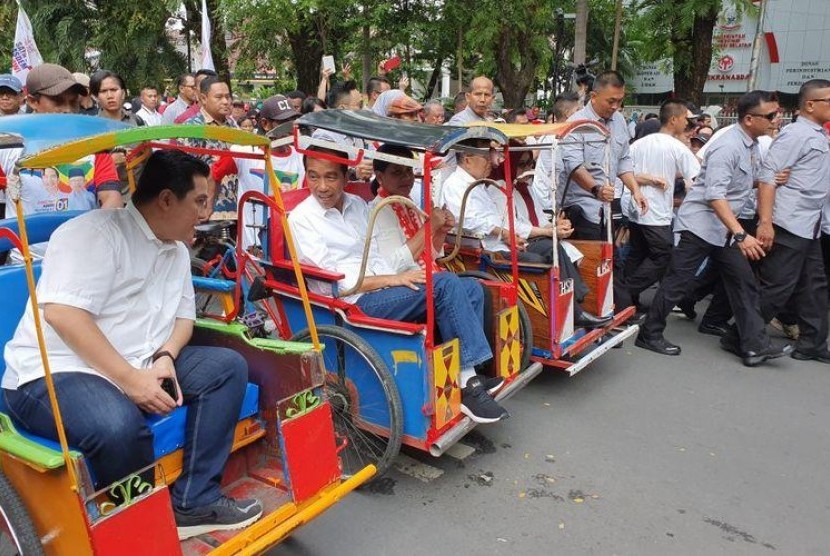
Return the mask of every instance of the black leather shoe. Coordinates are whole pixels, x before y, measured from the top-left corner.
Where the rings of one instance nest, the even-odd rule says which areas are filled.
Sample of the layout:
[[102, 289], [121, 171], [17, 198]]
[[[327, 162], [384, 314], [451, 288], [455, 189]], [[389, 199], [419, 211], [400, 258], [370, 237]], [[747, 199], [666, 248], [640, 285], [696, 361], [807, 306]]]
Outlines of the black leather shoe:
[[819, 352], [811, 353], [813, 352], [805, 352], [801, 351], [797, 350], [792, 351], [791, 356], [794, 359], [801, 361], [808, 361], [812, 360], [827, 364], [830, 364], [830, 351], [826, 350]]
[[735, 339], [728, 335], [721, 336], [720, 344], [721, 348], [734, 354], [740, 357], [742, 356], [740, 349]]
[[598, 317], [584, 311], [574, 314], [574, 326], [578, 328], [597, 328], [602, 327], [608, 324], [613, 320], [613, 316]]
[[701, 322], [698, 327], [698, 331], [703, 334], [706, 334], [714, 336], [723, 337], [729, 331], [728, 325], [713, 323]]
[[789, 344], [784, 344], [771, 341], [766, 347], [759, 351], [742, 352], [741, 357], [744, 365], [750, 367], [756, 366], [768, 360], [785, 356], [793, 353], [793, 346]]
[[690, 320], [695, 320], [697, 316], [694, 303], [689, 301], [685, 301], [677, 304], [673, 312], [680, 312]]
[[654, 340], [649, 340], [640, 335], [638, 335], [635, 341], [635, 345], [642, 348], [664, 355], [671, 356], [678, 356], [681, 352], [680, 346], [675, 345], [662, 338]]

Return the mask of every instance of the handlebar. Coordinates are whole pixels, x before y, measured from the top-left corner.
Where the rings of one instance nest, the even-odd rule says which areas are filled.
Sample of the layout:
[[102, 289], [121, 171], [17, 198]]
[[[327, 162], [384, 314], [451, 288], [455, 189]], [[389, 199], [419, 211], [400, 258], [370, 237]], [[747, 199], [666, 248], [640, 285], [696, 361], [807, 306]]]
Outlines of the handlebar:
[[472, 189], [482, 184], [486, 184], [495, 186], [500, 190], [504, 191], [503, 187], [494, 180], [487, 178], [482, 178], [468, 185], [463, 195], [457, 225], [458, 233], [456, 233], [454, 246], [451, 252], [443, 257], [436, 259], [436, 263], [443, 264], [454, 259], [460, 250], [461, 246], [463, 223], [467, 200]]

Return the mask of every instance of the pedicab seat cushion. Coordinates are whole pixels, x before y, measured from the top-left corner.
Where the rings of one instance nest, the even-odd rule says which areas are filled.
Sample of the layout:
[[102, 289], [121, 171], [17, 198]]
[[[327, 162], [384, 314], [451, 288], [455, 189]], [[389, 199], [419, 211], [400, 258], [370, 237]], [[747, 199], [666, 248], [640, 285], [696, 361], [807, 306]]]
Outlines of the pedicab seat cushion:
[[[0, 266], [0, 343], [3, 347], [12, 337], [29, 301], [25, 266]], [[185, 427], [188, 407], [182, 406], [165, 416], [148, 415], [146, 420], [154, 435], [154, 451], [157, 459], [184, 446]], [[258, 410], [259, 386], [248, 382], [239, 416], [240, 420], [256, 415]], [[18, 426], [15, 431], [3, 430], [0, 434], [10, 434], [22, 437], [49, 449], [60, 451], [59, 443], [24, 431]], [[35, 280], [39, 277], [41, 270], [40, 262], [34, 262]], [[0, 395], [0, 412], [8, 414], [4, 398]], [[0, 355], [0, 378], [5, 371], [5, 359]], [[20, 457], [26, 457], [27, 453], [19, 453]], [[4, 444], [0, 440], [0, 448]]]

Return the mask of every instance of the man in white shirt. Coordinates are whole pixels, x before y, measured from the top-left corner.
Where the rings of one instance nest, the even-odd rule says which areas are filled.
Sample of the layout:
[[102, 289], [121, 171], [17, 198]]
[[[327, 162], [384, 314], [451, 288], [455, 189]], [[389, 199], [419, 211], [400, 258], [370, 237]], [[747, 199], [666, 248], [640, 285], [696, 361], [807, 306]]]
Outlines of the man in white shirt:
[[[362, 199], [344, 192], [347, 181], [347, 166], [306, 155], [306, 179], [311, 195], [291, 212], [289, 221], [301, 261], [346, 275], [337, 283], [338, 288], [346, 290], [356, 285], [362, 259], [368, 223], [368, 207]], [[475, 368], [493, 357], [483, 329], [483, 292], [479, 282], [460, 279], [452, 273], [441, 272], [433, 275], [433, 291], [437, 325], [444, 340], [459, 338], [461, 353], [462, 412], [478, 423], [495, 422], [507, 417], [507, 413], [487, 394], [485, 384], [475, 373]], [[369, 316], [407, 322], [425, 322], [426, 310], [425, 271], [421, 267], [400, 272], [380, 255], [377, 243], [372, 242], [367, 261], [366, 276], [358, 291], [343, 299], [354, 304]], [[331, 288], [312, 281], [310, 289], [324, 295], [331, 295]], [[344, 158], [344, 153], [313, 147], [314, 151]], [[479, 326], [470, 326], [470, 319], [478, 320]]]
[[155, 126], [162, 125], [163, 121], [162, 116], [157, 110], [159, 103], [158, 89], [154, 86], [145, 86], [140, 93], [140, 97], [141, 107], [136, 114], [146, 126]]
[[[186, 402], [189, 407], [185, 436], [183, 474], [170, 489], [180, 539], [213, 530], [242, 528], [259, 518], [263, 508], [257, 500], [234, 501], [220, 492], [221, 472], [228, 457], [247, 381], [247, 363], [238, 353], [222, 347], [188, 347], [195, 319], [194, 291], [191, 282], [189, 254], [185, 243], [192, 239], [195, 225], [208, 214], [208, 165], [180, 151], [159, 151], [150, 156], [128, 208], [91, 211], [64, 224], [54, 232], [48, 246], [37, 291], [51, 371], [69, 443], [83, 453], [95, 473], [97, 488], [102, 489], [154, 463], [153, 436], [144, 417], [146, 413], [164, 415]], [[31, 306], [26, 311], [4, 353], [6, 365], [2, 386], [7, 407], [18, 425], [35, 434], [56, 440], [57, 434], [49, 402]]]
[[662, 185], [648, 185], [640, 188], [648, 203], [649, 210], [644, 214], [630, 196], [624, 194], [622, 201], [628, 205], [630, 241], [631, 250], [626, 258], [624, 276], [621, 286], [636, 301], [639, 294], [661, 279], [668, 266], [674, 241], [672, 231], [674, 182], [677, 175], [690, 182], [700, 171], [700, 164], [687, 146], [677, 139], [677, 135], [687, 128], [689, 122], [694, 116], [687, 107], [686, 103], [680, 100], [668, 100], [662, 104], [660, 111], [661, 128], [659, 132], [647, 136], [634, 142], [630, 150], [636, 176], [648, 175], [657, 177]]

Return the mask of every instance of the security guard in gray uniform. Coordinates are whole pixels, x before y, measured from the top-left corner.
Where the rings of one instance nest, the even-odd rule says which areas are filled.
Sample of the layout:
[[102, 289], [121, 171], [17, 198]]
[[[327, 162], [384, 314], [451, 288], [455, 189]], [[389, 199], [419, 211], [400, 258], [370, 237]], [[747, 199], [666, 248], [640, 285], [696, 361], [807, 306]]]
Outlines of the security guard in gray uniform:
[[746, 232], [736, 218], [752, 193], [756, 162], [759, 158], [757, 138], [767, 131], [778, 108], [774, 95], [763, 91], [752, 91], [741, 96], [737, 104], [739, 124], [727, 132], [708, 152], [699, 175], [680, 208], [674, 230], [680, 233], [680, 240], [672, 255], [672, 259], [636, 341], [637, 346], [666, 355], [680, 355], [681, 348], [665, 340], [663, 336], [667, 316], [675, 305], [685, 297], [694, 283], [694, 275], [707, 255], [718, 266], [734, 313], [739, 340], [736, 351], [747, 366], [755, 366], [767, 360], [789, 354], [792, 346], [774, 345], [766, 334], [764, 321], [761, 315], [758, 285], [748, 260], [758, 260], [765, 255], [760, 242]]
[[[821, 246], [821, 221], [822, 211], [830, 196], [830, 145], [823, 125], [830, 120], [830, 80], [815, 79], [803, 83], [799, 93], [799, 119], [785, 127], [772, 144], [759, 174], [758, 212], [759, 216], [758, 239], [768, 253], [760, 266], [761, 309], [764, 320], [768, 322], [786, 308], [797, 315], [800, 332], [792, 357], [801, 360], [814, 360], [830, 364], [830, 354], [827, 348], [828, 324], [827, 284]], [[788, 182], [775, 186], [774, 174], [788, 168], [790, 172]], [[786, 307], [791, 298], [794, 306]]]

